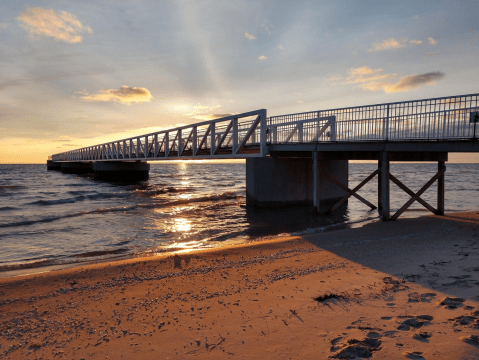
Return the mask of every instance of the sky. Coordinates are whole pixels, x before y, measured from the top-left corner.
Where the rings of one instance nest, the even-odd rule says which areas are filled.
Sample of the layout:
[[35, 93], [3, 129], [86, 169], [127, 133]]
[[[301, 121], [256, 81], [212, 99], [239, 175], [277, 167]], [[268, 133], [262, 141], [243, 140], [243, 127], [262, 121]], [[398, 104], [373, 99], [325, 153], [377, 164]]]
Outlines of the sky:
[[[265, 108], [268, 116], [352, 106], [475, 93], [479, 93], [479, 1], [393, 1], [241, 1], [186, 1], [97, 0], [93, 1], [1, 0], [0, 5], [0, 163], [44, 163], [49, 155], [82, 147], [214, 118], [226, 114], [239, 113]], [[450, 159], [479, 162], [479, 156], [450, 155]]]

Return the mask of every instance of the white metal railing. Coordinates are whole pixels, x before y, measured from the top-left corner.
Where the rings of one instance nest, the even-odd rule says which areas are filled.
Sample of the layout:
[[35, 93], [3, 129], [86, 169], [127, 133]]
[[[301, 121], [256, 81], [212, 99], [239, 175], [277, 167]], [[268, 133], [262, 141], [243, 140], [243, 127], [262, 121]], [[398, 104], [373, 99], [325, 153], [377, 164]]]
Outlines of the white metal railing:
[[352, 142], [413, 141], [461, 140], [477, 138], [476, 125], [479, 120], [479, 94], [471, 94], [437, 98], [309, 112], [277, 116], [266, 118], [266, 110], [263, 109], [213, 120], [83, 148], [51, 156], [54, 161], [110, 161], [133, 160], [154, 160], [184, 158], [240, 158], [266, 156], [268, 144]]
[[479, 115], [479, 94], [472, 94], [447, 97], [382, 104], [302, 113], [270, 117], [268, 121], [268, 142], [274, 144], [325, 142], [392, 141], [423, 140], [463, 140], [479, 137], [476, 133], [474, 119], [475, 115]]
[[58, 154], [52, 155], [53, 161], [108, 161], [131, 160], [154, 160], [182, 158], [217, 158], [252, 157], [265, 156], [267, 151], [266, 109], [259, 110], [176, 128], [92, 146]]

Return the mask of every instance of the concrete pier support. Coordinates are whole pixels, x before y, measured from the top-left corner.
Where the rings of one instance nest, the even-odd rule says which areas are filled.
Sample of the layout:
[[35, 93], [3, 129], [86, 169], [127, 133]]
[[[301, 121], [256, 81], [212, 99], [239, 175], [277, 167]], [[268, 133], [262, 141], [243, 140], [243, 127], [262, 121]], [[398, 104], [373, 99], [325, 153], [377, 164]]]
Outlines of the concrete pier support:
[[63, 173], [74, 174], [79, 174], [92, 173], [93, 171], [92, 166], [92, 162], [62, 162], [61, 165], [61, 169]]
[[320, 175], [320, 170], [329, 174], [346, 186], [348, 185], [348, 160], [326, 160], [314, 155], [316, 159], [308, 158], [276, 158], [272, 157], [258, 158], [247, 158], [246, 163], [246, 201], [248, 206], [267, 207], [281, 207], [295, 205], [314, 205], [317, 209], [321, 205], [331, 204], [342, 198], [347, 192]]
[[61, 164], [60, 162], [56, 162], [52, 160], [47, 160], [47, 170], [54, 170], [61, 171], [62, 169]]
[[122, 162], [94, 162], [93, 165], [94, 178], [98, 180], [121, 182], [132, 182], [148, 180], [150, 165], [145, 162], [136, 161], [134, 162]]

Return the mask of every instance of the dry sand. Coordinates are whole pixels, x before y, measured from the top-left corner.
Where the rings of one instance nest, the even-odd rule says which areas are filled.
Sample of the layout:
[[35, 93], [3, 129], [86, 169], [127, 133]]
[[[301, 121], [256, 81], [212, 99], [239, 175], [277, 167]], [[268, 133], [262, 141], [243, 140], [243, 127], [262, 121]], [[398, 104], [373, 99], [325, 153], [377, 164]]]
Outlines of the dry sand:
[[479, 213], [474, 212], [370, 224], [365, 227], [277, 240], [216, 250], [121, 261], [0, 280], [0, 358], [9, 359], [269, 359], [345, 359], [370, 357], [377, 359], [479, 359]]

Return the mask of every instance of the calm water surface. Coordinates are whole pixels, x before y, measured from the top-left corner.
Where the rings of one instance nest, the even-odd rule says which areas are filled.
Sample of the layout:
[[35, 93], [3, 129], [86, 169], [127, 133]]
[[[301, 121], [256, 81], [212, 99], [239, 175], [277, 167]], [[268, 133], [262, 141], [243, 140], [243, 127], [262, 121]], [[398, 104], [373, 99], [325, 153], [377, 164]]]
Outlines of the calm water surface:
[[[133, 185], [93, 181], [93, 177], [64, 174], [56, 171], [47, 171], [45, 165], [0, 165], [0, 272], [75, 263], [183, 249], [215, 247], [226, 244], [252, 241], [281, 234], [301, 234], [327, 231], [378, 220], [377, 211], [370, 211], [368, 207], [354, 199], [332, 216], [317, 216], [311, 209], [299, 207], [275, 210], [253, 210], [245, 207], [245, 163], [156, 163], [151, 165], [150, 180]], [[479, 209], [479, 166], [475, 164], [447, 164], [446, 179], [446, 212], [470, 211]], [[391, 164], [391, 172], [414, 191], [418, 190], [437, 172], [437, 164]], [[376, 169], [375, 162], [349, 165], [350, 189], [356, 185]], [[391, 213], [401, 207], [410, 197], [391, 183]], [[377, 181], [375, 178], [358, 193], [373, 203], [377, 203]], [[428, 214], [421, 205], [416, 203], [403, 216], [415, 217]], [[436, 185], [433, 185], [422, 197], [436, 207]]]

